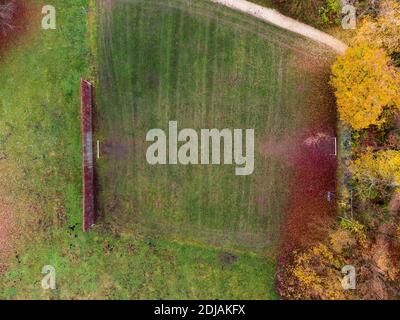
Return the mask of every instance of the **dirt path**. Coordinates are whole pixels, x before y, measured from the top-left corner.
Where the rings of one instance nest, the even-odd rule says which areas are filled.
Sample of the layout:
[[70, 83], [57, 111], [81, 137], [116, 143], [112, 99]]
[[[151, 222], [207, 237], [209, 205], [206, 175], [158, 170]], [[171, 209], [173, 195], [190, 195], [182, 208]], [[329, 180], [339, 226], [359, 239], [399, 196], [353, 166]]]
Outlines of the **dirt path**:
[[347, 45], [335, 38], [312, 27], [285, 16], [275, 10], [266, 8], [249, 2], [244, 0], [209, 0], [211, 1], [231, 8], [251, 15], [257, 18], [282, 28], [301, 35], [330, 47], [340, 54], [344, 54], [347, 48]]

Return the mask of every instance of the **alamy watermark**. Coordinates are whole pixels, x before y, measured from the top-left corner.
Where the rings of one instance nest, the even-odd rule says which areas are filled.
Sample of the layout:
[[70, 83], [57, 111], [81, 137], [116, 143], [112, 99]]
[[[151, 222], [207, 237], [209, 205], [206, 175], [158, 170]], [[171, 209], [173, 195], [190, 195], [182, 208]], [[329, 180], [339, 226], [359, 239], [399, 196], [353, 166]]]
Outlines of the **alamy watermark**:
[[355, 6], [351, 4], [350, 4], [348, 0], [342, 0], [342, 8], [341, 12], [343, 16], [341, 23], [343, 29], [356, 29], [357, 25], [357, 10]]
[[354, 266], [350, 265], [347, 265], [343, 267], [341, 271], [344, 276], [342, 279], [342, 288], [345, 290], [355, 290], [356, 288], [356, 270]]
[[[199, 133], [192, 129], [184, 129], [178, 132], [178, 125], [177, 121], [170, 121], [169, 124], [168, 136], [162, 129], [153, 129], [148, 132], [146, 138], [146, 142], [155, 142], [147, 148], [146, 156], [147, 162], [151, 165], [175, 165], [179, 164], [184, 165], [210, 165], [208, 164], [219, 165], [221, 164], [230, 165], [236, 164], [235, 174], [239, 176], [251, 175], [254, 171], [254, 161], [255, 129], [249, 129], [244, 130], [240, 129], [201, 129]], [[223, 143], [223, 160], [222, 162], [221, 145]], [[243, 145], [243, 136], [245, 136], [245, 153]]]
[[46, 274], [43, 278], [41, 282], [42, 289], [47, 290], [55, 290], [56, 288], [56, 270], [53, 266], [49, 265], [47, 265], [42, 268], [42, 274]]
[[44, 5], [42, 9], [42, 14], [45, 15], [42, 19], [42, 28], [45, 30], [50, 30], [48, 29], [55, 30], [57, 26], [56, 21], [56, 10], [54, 6], [50, 5]]
[[356, 29], [358, 20], [372, 12], [376, 11], [379, 6], [379, 2], [375, 0], [371, 0], [363, 2], [355, 0], [340, 0], [342, 20], [341, 18], [341, 24], [343, 29]]

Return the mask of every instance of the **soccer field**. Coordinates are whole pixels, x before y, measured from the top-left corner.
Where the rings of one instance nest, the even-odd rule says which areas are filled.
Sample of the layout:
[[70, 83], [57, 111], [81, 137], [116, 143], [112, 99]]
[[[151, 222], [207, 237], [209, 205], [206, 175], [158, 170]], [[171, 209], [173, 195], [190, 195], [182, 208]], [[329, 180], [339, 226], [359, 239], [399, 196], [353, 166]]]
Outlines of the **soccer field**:
[[[326, 88], [327, 76], [333, 57], [329, 50], [306, 39], [250, 17], [203, 0], [186, 1], [182, 0], [123, 0], [117, 1], [99, 1], [98, 42], [97, 60], [99, 77], [96, 92], [95, 139], [100, 141], [100, 157], [97, 161], [98, 196], [97, 205], [102, 220], [127, 232], [133, 230], [147, 234], [160, 234], [169, 238], [210, 244], [229, 249], [233, 248], [272, 254], [280, 240], [280, 228], [285, 210], [289, 205], [293, 168], [281, 157], [293, 147], [288, 141], [294, 141], [308, 129], [329, 121], [334, 113], [330, 95]], [[150, 165], [146, 160], [146, 150], [151, 144], [145, 140], [149, 130], [159, 128], [168, 132], [169, 121], [177, 121], [178, 129], [191, 128], [198, 132], [202, 129], [255, 129], [254, 173], [246, 176], [235, 176], [235, 165]]]

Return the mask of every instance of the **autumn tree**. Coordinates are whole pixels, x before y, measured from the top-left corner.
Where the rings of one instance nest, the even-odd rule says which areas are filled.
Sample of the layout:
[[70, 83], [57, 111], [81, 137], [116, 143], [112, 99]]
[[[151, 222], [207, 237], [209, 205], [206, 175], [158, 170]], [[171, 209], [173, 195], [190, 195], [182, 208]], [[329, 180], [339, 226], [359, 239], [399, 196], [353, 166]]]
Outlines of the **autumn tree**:
[[318, 243], [317, 244], [300, 252], [294, 252], [294, 262], [285, 268], [285, 284], [278, 289], [283, 297], [287, 299], [303, 300], [305, 299], [310, 300], [319, 299], [317, 300], [346, 299], [350, 298], [349, 292], [344, 291], [341, 284], [342, 276], [341, 269], [346, 263], [339, 253], [338, 255], [329, 245]]
[[382, 193], [386, 189], [400, 191], [400, 151], [394, 150], [383, 150], [376, 152], [372, 152], [369, 150], [351, 163], [350, 168], [354, 180], [358, 181], [364, 188], [363, 190], [369, 190], [373, 188], [379, 188]]
[[391, 64], [390, 58], [383, 50], [362, 42], [352, 48], [348, 49], [345, 55], [339, 57], [332, 68], [332, 77], [331, 82], [335, 90], [340, 119], [357, 130], [364, 129], [372, 125], [381, 125], [384, 121], [381, 116], [383, 111], [387, 108], [396, 108], [400, 109], [400, 74]]
[[[340, 16], [340, 11], [341, 5], [340, 0], [293, 0], [289, 1], [285, 0], [277, 0], [275, 2], [282, 11], [295, 18], [303, 21], [309, 24], [312, 24], [320, 26], [325, 26], [337, 23]], [[254, 2], [261, 2], [259, 0]]]
[[381, 1], [378, 15], [376, 19], [368, 18], [363, 21], [357, 33], [356, 40], [355, 38], [356, 43], [368, 42], [378, 48], [382, 48], [390, 55], [400, 53], [400, 3], [392, 0]]

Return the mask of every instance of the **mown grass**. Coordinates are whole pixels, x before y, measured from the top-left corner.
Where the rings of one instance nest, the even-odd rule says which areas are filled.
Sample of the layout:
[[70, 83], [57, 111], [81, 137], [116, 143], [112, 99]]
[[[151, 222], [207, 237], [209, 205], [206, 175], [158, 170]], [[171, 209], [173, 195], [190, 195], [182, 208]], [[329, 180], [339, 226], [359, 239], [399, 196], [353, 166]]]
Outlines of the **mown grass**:
[[[275, 145], [287, 137], [294, 137], [308, 126], [313, 105], [321, 104], [320, 96], [315, 94], [315, 83], [320, 82], [321, 73], [314, 70], [325, 66], [325, 62], [317, 57], [318, 45], [289, 32], [207, 1], [195, 0], [190, 2], [179, 0], [160, 1], [154, 0], [136, 1], [114, 1], [112, 10], [102, 5], [98, 28], [99, 82], [97, 96], [96, 138], [102, 141], [103, 158], [99, 161], [100, 209], [107, 220], [131, 230], [142, 228], [169, 236], [206, 242], [229, 248], [244, 248], [270, 254], [279, 243], [281, 217], [287, 205], [288, 188], [292, 176], [291, 167], [265, 151], [267, 143]], [[255, 170], [252, 175], [244, 177], [235, 176], [234, 166], [203, 165], [184, 166], [180, 165], [150, 166], [146, 160], [146, 134], [150, 129], [161, 128], [168, 133], [168, 122], [177, 120], [179, 128], [207, 129], [255, 129]]]
[[[45, 31], [41, 29], [40, 20], [36, 17], [31, 26], [31, 34], [21, 41], [20, 45], [6, 53], [1, 63], [0, 72], [2, 79], [0, 90], [0, 134], [3, 138], [0, 146], [8, 161], [16, 163], [23, 176], [17, 183], [21, 194], [27, 194], [34, 203], [39, 206], [41, 219], [50, 219], [52, 223], [55, 210], [62, 221], [68, 219], [71, 224], [79, 221], [80, 214], [81, 180], [79, 168], [81, 159], [80, 151], [79, 88], [76, 84], [82, 75], [86, 73], [88, 66], [85, 58], [87, 53], [84, 39], [85, 31], [85, 1], [54, 2], [58, 9], [58, 30]], [[33, 1], [35, 7], [31, 13], [39, 12], [45, 1]], [[18, 201], [25, 201], [24, 196]]]
[[[87, 19], [88, 0], [55, 0], [51, 2], [57, 8], [58, 30], [45, 31], [40, 29], [40, 20], [32, 20], [31, 33], [17, 47], [7, 52], [0, 64], [2, 83], [0, 87], [0, 147], [8, 162], [13, 164], [14, 178], [7, 182], [15, 200], [14, 210], [21, 207], [16, 204], [23, 203], [22, 209], [15, 213], [19, 220], [19, 229], [24, 235], [20, 240], [6, 272], [0, 275], [0, 299], [130, 299], [134, 298], [143, 299], [161, 298], [192, 299], [198, 298], [211, 299], [275, 299], [273, 284], [274, 262], [269, 258], [259, 255], [236, 253], [237, 259], [233, 264], [223, 264], [219, 257], [221, 250], [198, 245], [164, 240], [158, 237], [148, 238], [132, 233], [128, 235], [104, 231], [101, 226], [89, 233], [81, 233], [81, 163], [79, 79], [83, 76], [90, 76], [95, 67], [89, 65], [88, 52]], [[45, 291], [41, 289], [42, 269], [46, 265], [54, 265], [57, 273], [57, 291]], [[39, 13], [46, 1], [34, 0], [33, 2]]]
[[[20, 259], [20, 263], [13, 266], [0, 280], [1, 289], [0, 298], [39, 299], [196, 299], [275, 299], [273, 283], [274, 265], [269, 258], [248, 254], [239, 255], [237, 261], [232, 264], [224, 264], [219, 257], [221, 251], [216, 249], [177, 243], [171, 241], [144, 239], [118, 238], [95, 232], [85, 235], [80, 234], [76, 239], [74, 232], [59, 231], [47, 242], [38, 242], [28, 249]], [[57, 270], [57, 288], [54, 292], [41, 290], [41, 280], [43, 276], [40, 272], [43, 265], [53, 265]]]

